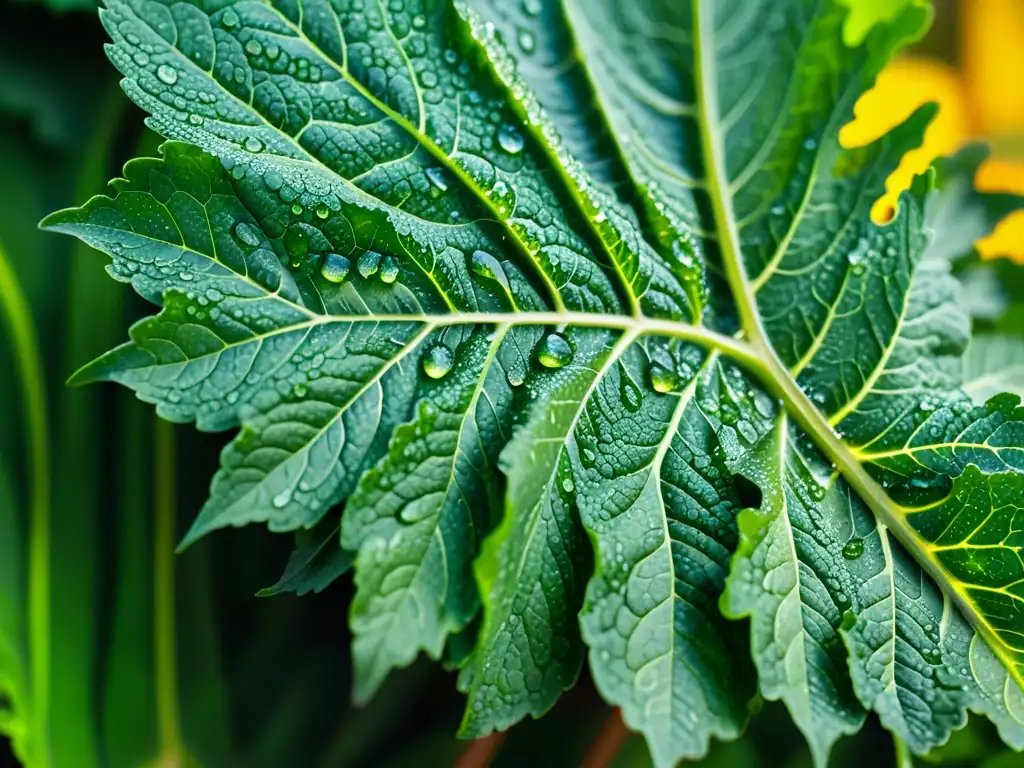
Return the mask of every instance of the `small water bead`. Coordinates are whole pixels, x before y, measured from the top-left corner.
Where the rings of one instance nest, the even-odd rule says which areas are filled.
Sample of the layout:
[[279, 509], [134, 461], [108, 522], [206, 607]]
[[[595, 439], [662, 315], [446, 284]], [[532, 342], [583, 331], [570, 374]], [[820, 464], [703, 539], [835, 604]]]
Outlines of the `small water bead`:
[[643, 399], [642, 393], [636, 384], [623, 369], [620, 376], [620, 400], [623, 406], [627, 411], [636, 412], [642, 407]]
[[291, 212], [296, 216], [300, 216], [303, 212], [303, 206], [298, 203], [294, 203], [291, 207]]
[[245, 244], [252, 247], [258, 246], [261, 241], [260, 232], [253, 226], [245, 222], [239, 222], [235, 228], [235, 235]]
[[525, 381], [527, 374], [526, 364], [520, 356], [507, 370], [506, 377], [509, 384], [513, 388], [521, 386]]
[[550, 369], [559, 369], [571, 362], [574, 354], [574, 349], [567, 339], [559, 333], [550, 333], [545, 336], [538, 347], [537, 358], [541, 365]]
[[542, 4], [541, 0], [524, 0], [522, 5], [524, 13], [528, 16], [535, 17], [541, 13], [542, 9]]
[[308, 393], [308, 388], [306, 384], [300, 383], [296, 383], [292, 389], [292, 393], [295, 398], [300, 399], [304, 398]]
[[426, 169], [425, 174], [428, 180], [434, 188], [442, 192], [448, 191], [448, 184], [443, 172], [438, 168], [432, 167]]
[[236, 26], [239, 22], [239, 18], [236, 12], [232, 9], [228, 9], [222, 17], [222, 22], [223, 26], [230, 29]]
[[534, 34], [528, 30], [520, 29], [517, 35], [517, 41], [521, 50], [528, 54], [534, 51], [536, 44], [536, 40]]
[[263, 141], [254, 136], [249, 136], [244, 141], [243, 145], [246, 150], [252, 153], [257, 153], [262, 151], [264, 147]]
[[317, 217], [325, 221], [330, 215], [330, 210], [327, 205], [323, 204], [317, 207], [316, 212]]
[[422, 361], [422, 368], [425, 374], [429, 377], [436, 380], [441, 379], [447, 375], [451, 369], [454, 361], [451, 350], [445, 345], [438, 343], [430, 346], [425, 352]]
[[342, 255], [335, 253], [330, 253], [325, 257], [321, 267], [321, 275], [330, 282], [337, 283], [342, 282], [349, 273], [351, 265], [349, 259]]
[[394, 283], [398, 276], [399, 272], [398, 262], [392, 256], [387, 256], [382, 261], [380, 269], [380, 278], [384, 283], [389, 284]]
[[650, 379], [652, 388], [659, 393], [669, 393], [674, 391], [678, 388], [679, 380], [675, 371], [657, 362], [651, 365], [650, 370]]
[[500, 147], [506, 152], [513, 155], [519, 154], [524, 149], [525, 143], [523, 137], [516, 128], [510, 125], [502, 125], [499, 129], [497, 135], [497, 140]]
[[249, 40], [245, 45], [245, 51], [253, 56], [259, 56], [263, 51], [263, 46], [258, 40]]
[[864, 551], [864, 543], [862, 539], [851, 539], [843, 548], [842, 553], [844, 558], [848, 560], [855, 560], [861, 557]]
[[157, 77], [164, 83], [168, 85], [174, 85], [178, 79], [178, 73], [174, 68], [167, 65], [160, 65], [157, 70]]
[[378, 271], [382, 257], [380, 253], [368, 250], [361, 255], [357, 261], [357, 268], [361, 276], [368, 279]]

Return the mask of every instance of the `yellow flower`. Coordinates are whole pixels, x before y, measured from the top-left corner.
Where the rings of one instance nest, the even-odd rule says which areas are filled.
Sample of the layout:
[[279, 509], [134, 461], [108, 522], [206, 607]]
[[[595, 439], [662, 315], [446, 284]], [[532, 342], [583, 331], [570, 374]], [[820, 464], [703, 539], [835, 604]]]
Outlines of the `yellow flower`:
[[[887, 193], [872, 212], [876, 217], [893, 206], [899, 193], [908, 188], [914, 175], [925, 170], [936, 157], [953, 153], [964, 143], [973, 139], [997, 139], [1024, 133], [1024, 30], [1024, 0], [960, 0], [959, 28], [961, 65], [958, 69], [933, 58], [905, 56], [894, 61], [881, 73], [874, 88], [862, 97], [855, 108], [855, 120], [845, 127], [839, 136], [845, 147], [866, 144], [902, 122], [920, 105], [933, 101], [940, 105], [940, 112], [927, 131], [921, 147], [909, 153], [887, 181]], [[1024, 161], [995, 156], [979, 169], [975, 185], [983, 191], [1004, 191], [1024, 194]], [[1018, 212], [1001, 223], [993, 234], [976, 244], [984, 256], [1009, 255], [1024, 263], [1024, 212]], [[865, 0], [869, 9], [852, 15], [845, 31], [848, 43], [862, 37], [871, 24], [885, 18], [884, 10], [872, 10], [881, 0]]]

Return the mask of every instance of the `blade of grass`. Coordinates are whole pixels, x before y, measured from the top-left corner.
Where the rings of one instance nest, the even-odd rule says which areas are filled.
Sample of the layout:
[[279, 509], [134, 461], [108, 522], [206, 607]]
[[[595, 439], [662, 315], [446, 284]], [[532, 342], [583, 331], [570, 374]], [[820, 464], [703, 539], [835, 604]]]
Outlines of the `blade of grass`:
[[49, 717], [50, 655], [50, 459], [47, 411], [43, 386], [44, 377], [34, 325], [27, 303], [4, 251], [0, 245], [0, 312], [7, 327], [15, 357], [15, 370], [21, 386], [26, 425], [26, 451], [28, 458], [29, 488], [29, 540], [28, 629], [32, 695], [32, 722], [36, 734], [35, 744], [34, 767], [43, 768], [51, 764], [44, 730]]

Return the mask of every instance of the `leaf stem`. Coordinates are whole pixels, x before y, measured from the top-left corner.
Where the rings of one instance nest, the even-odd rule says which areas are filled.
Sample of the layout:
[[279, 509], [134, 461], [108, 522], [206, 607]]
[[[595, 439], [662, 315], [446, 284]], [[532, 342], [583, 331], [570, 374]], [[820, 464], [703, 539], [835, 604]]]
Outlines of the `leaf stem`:
[[176, 508], [176, 475], [175, 442], [173, 424], [157, 417], [155, 428], [155, 468], [154, 581], [154, 650], [156, 673], [156, 692], [162, 764], [173, 766], [180, 764], [183, 757], [178, 694], [176, 643], [174, 563]]
[[604, 768], [611, 763], [618, 754], [628, 738], [629, 733], [622, 719], [621, 711], [616, 707], [606, 720], [580, 764], [580, 768]]
[[453, 764], [453, 768], [485, 768], [491, 764], [497, 752], [508, 735], [508, 731], [497, 731], [470, 743]]
[[50, 671], [50, 474], [47, 408], [42, 384], [44, 377], [33, 320], [24, 295], [2, 247], [0, 247], [0, 312], [8, 328], [21, 385], [27, 425], [26, 446], [29, 466], [30, 490], [28, 617], [33, 711], [39, 744], [40, 766], [49, 765], [50, 761], [45, 729], [49, 712]]

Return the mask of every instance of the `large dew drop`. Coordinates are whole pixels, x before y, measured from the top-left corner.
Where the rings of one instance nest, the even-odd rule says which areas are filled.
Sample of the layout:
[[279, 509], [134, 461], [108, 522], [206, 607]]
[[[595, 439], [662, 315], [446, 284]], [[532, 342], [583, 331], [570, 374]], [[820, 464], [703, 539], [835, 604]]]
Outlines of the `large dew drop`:
[[325, 258], [321, 266], [321, 275], [327, 280], [334, 283], [339, 283], [343, 281], [350, 270], [350, 263], [349, 259], [342, 255], [335, 253], [330, 253]]
[[174, 85], [178, 79], [178, 73], [174, 68], [167, 65], [160, 65], [157, 70], [157, 76], [160, 81], [168, 85]]
[[522, 136], [516, 128], [510, 125], [502, 125], [499, 129], [497, 135], [497, 140], [500, 147], [506, 152], [513, 155], [518, 154], [524, 149], [524, 140]]
[[557, 333], [550, 333], [544, 337], [537, 349], [537, 358], [541, 365], [550, 369], [559, 369], [571, 362], [574, 354], [574, 349], [565, 337]]
[[851, 560], [855, 560], [861, 557], [864, 551], [864, 543], [862, 539], [851, 539], [844, 547], [842, 551], [844, 558]]
[[391, 256], [386, 256], [382, 261], [380, 269], [380, 277], [381, 281], [387, 284], [394, 283], [398, 276], [399, 272], [398, 262]]
[[259, 231], [253, 226], [246, 222], [239, 222], [235, 228], [235, 233], [239, 240], [246, 245], [253, 247], [259, 246], [261, 239]]
[[381, 254], [374, 251], [366, 251], [361, 255], [357, 261], [357, 268], [362, 277], [368, 278], [375, 274], [379, 268], [381, 260]]
[[441, 379], [447, 375], [453, 366], [453, 356], [451, 350], [445, 345], [439, 343], [432, 345], [426, 350], [422, 359], [422, 368], [425, 374], [429, 377], [436, 380]]
[[649, 374], [652, 388], [657, 392], [662, 393], [669, 393], [675, 391], [679, 385], [679, 380], [675, 371], [657, 362], [651, 365]]

